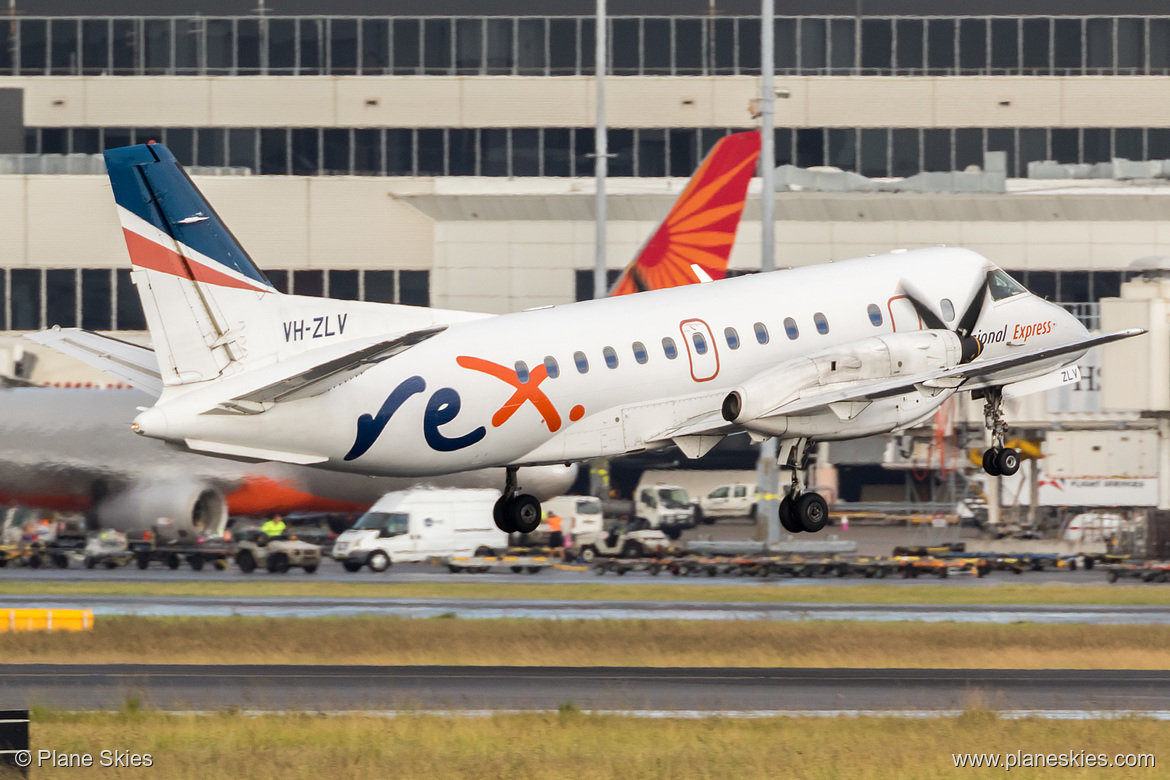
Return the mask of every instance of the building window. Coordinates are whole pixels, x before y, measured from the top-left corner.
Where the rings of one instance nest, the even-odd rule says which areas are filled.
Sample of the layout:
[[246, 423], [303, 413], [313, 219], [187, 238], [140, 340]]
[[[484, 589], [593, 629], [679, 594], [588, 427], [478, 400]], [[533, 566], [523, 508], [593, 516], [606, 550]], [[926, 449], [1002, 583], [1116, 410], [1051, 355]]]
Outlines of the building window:
[[875, 304], [870, 303], [867, 307], [867, 311], [870, 322], [876, 327], [880, 327], [883, 321], [883, 317], [880, 308]]

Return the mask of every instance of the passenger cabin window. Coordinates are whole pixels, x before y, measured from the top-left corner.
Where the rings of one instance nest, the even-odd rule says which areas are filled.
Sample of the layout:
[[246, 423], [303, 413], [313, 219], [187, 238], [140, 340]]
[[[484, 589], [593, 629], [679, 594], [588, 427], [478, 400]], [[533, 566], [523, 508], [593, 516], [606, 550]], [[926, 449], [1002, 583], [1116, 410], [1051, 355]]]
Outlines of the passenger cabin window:
[[632, 349], [636, 362], [639, 364], [645, 364], [648, 360], [648, 353], [643, 343], [639, 342], [633, 342]]
[[880, 308], [875, 304], [868, 304], [867, 311], [871, 323], [876, 327], [880, 327], [883, 322], [883, 317]]
[[825, 316], [823, 313], [817, 312], [813, 317], [816, 328], [819, 333], [823, 335], [827, 334], [829, 331], [829, 325]]
[[616, 369], [618, 366], [618, 358], [615, 350], [611, 347], [606, 346], [603, 350], [603, 355], [607, 366], [611, 369]]
[[676, 358], [678, 354], [676, 345], [673, 339], [669, 337], [665, 337], [662, 341], [664, 352], [666, 358], [672, 360]]
[[547, 355], [543, 362], [546, 369], [547, 375], [550, 379], [556, 379], [559, 375], [559, 366], [555, 358]]
[[944, 320], [950, 322], [954, 320], [955, 316], [955, 310], [952, 301], [949, 299], [945, 298], [940, 301], [940, 309]]
[[580, 351], [574, 352], [574, 361], [578, 371], [582, 374], [587, 373], [589, 369], [589, 365], [588, 360], [584, 353]]
[[1003, 271], [997, 269], [992, 276], [989, 287], [989, 291], [993, 300], [997, 301], [1023, 293], [1028, 292], [1025, 288], [1015, 280]]
[[796, 323], [793, 318], [785, 318], [784, 323], [784, 328], [789, 339], [794, 340], [799, 337], [799, 331]]
[[738, 349], [740, 345], [739, 337], [737, 331], [732, 327], [726, 327], [724, 333], [728, 347], [733, 350]]
[[529, 369], [524, 361], [518, 361], [514, 364], [518, 379], [522, 383], [526, 383], [529, 381], [530, 375]]
[[697, 354], [702, 355], [706, 354], [708, 347], [705, 337], [700, 333], [697, 332], [692, 334], [692, 340]]
[[759, 344], [764, 345], [769, 342], [769, 335], [766, 326], [760, 322], [756, 322], [753, 327], [756, 338]]

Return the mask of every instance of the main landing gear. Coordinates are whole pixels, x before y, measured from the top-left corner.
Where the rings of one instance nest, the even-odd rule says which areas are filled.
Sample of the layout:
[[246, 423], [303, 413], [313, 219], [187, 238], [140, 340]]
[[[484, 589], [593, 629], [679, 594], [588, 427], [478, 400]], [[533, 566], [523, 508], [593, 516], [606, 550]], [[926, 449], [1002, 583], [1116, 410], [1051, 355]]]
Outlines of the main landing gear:
[[805, 490], [803, 474], [813, 447], [813, 442], [803, 440], [792, 445], [788, 455], [788, 466], [792, 471], [791, 487], [788, 495], [781, 500], [779, 508], [779, 517], [781, 526], [790, 533], [817, 532], [824, 528], [829, 518], [827, 503], [823, 497], [816, 492]]
[[1011, 476], [1018, 472], [1020, 465], [1020, 452], [1004, 445], [1007, 432], [1007, 426], [1002, 417], [1002, 392], [1000, 388], [991, 388], [986, 391], [984, 412], [985, 416], [985, 427], [991, 433], [992, 446], [984, 452], [982, 460], [983, 469], [991, 476]]
[[502, 496], [493, 507], [493, 518], [498, 528], [506, 533], [532, 533], [540, 525], [542, 514], [540, 502], [532, 495], [520, 492], [517, 486], [517, 467], [507, 467], [506, 472], [506, 483]]

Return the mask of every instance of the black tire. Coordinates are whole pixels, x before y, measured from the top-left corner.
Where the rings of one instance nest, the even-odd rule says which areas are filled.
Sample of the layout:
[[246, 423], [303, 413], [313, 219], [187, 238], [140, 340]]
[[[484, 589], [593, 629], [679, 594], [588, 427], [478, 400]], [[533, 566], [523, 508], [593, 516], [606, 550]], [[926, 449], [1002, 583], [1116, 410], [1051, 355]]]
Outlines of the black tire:
[[662, 528], [663, 532], [670, 540], [674, 541], [678, 540], [682, 534], [682, 529], [675, 527]]
[[639, 558], [643, 557], [644, 551], [641, 543], [634, 540], [627, 540], [622, 545], [619, 557], [626, 558]]
[[148, 553], [143, 552], [136, 554], [136, 564], [138, 569], [143, 570], [147, 569], [150, 564], [150, 556]]
[[999, 453], [998, 449], [993, 447], [986, 450], [983, 455], [982, 464], [984, 471], [991, 476], [1001, 476], [998, 466], [998, 459]]
[[1002, 476], [1011, 476], [1017, 473], [1020, 467], [1020, 461], [1019, 452], [1011, 448], [1004, 448], [999, 453], [996, 460], [996, 465], [997, 469]]
[[448, 566], [450, 573], [455, 573], [457, 574], [463, 572], [463, 567], [455, 564], [449, 564]]
[[523, 566], [511, 566], [510, 569], [511, 573], [519, 574], [523, 572], [524, 568]]
[[1092, 570], [1095, 564], [1095, 560], [1089, 556], [1084, 559], [1084, 566], [1085, 570]]
[[496, 501], [493, 507], [493, 519], [497, 527], [502, 531], [508, 534], [515, 533], [517, 530], [508, 513], [507, 508], [507, 500], [504, 496]]
[[56, 568], [65, 569], [69, 568], [69, 560], [67, 555], [63, 554], [56, 554], [52, 556], [52, 563]]
[[496, 557], [496, 551], [489, 547], [485, 546], [481, 546], [475, 549], [474, 556], [477, 557]]
[[171, 569], [174, 570], [178, 569], [181, 564], [181, 560], [178, 554], [174, 553], [169, 553], [166, 558], [165, 561], [166, 566]]
[[278, 574], [282, 574], [288, 572], [290, 567], [290, 562], [287, 554], [280, 552], [273, 552], [267, 557], [266, 568], [269, 573]]
[[801, 533], [805, 530], [803, 526], [796, 518], [793, 511], [793, 502], [791, 496], [785, 496], [781, 501], [779, 507], [779, 517], [781, 526], [789, 533]]
[[205, 561], [201, 555], [193, 554], [187, 557], [187, 561], [190, 567], [194, 571], [200, 571], [203, 569]]
[[347, 559], [342, 562], [344, 570], [350, 573], [354, 573], [359, 572], [363, 565], [361, 562]]
[[310, 564], [312, 565], [307, 565], [303, 567], [305, 574], [314, 574], [318, 569], [318, 564]]
[[40, 554], [33, 554], [28, 561], [28, 567], [34, 569], [39, 569], [42, 564], [42, 560]]
[[1111, 570], [1108, 576], [1108, 580], [1110, 583], [1114, 583], [1118, 581], [1120, 577], [1119, 573], [1115, 570]]
[[818, 532], [824, 528], [829, 518], [827, 503], [819, 494], [812, 492], [806, 492], [799, 497], [793, 508], [793, 516], [803, 527], [806, 532], [813, 533]]
[[2, 554], [0, 554], [0, 568], [6, 568], [9, 562], [9, 558]]
[[105, 568], [110, 569], [114, 569], [118, 567], [117, 561], [113, 560], [107, 560], [104, 564]]
[[528, 566], [527, 569], [527, 573], [531, 575], [540, 573], [542, 569], [538, 566]]
[[235, 559], [236, 564], [242, 573], [249, 574], [253, 572], [256, 568], [256, 561], [250, 550], [241, 550], [236, 554]]
[[593, 545], [585, 545], [580, 552], [580, 556], [582, 561], [587, 564], [592, 563], [599, 555], [597, 548]]
[[91, 556], [86, 556], [84, 560], [84, 565], [86, 569], [94, 569], [96, 565], [97, 561]]
[[385, 572], [391, 565], [391, 561], [388, 555], [384, 551], [376, 550], [369, 555], [366, 561], [366, 565], [368, 565], [373, 572]]
[[506, 507], [507, 515], [514, 524], [517, 532], [522, 533], [532, 533], [538, 528], [541, 522], [541, 508], [539, 500], [529, 494], [521, 494], [510, 499]]

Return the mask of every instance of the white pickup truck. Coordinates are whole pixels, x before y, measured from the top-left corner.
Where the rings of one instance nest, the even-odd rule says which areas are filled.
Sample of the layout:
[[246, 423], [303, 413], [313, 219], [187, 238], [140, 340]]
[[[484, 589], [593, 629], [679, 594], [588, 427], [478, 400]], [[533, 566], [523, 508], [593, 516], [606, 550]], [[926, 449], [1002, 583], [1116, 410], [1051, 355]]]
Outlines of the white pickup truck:
[[757, 489], [755, 484], [745, 483], [729, 483], [717, 487], [699, 499], [699, 521], [710, 524], [720, 517], [750, 517], [755, 514], [757, 498]]

